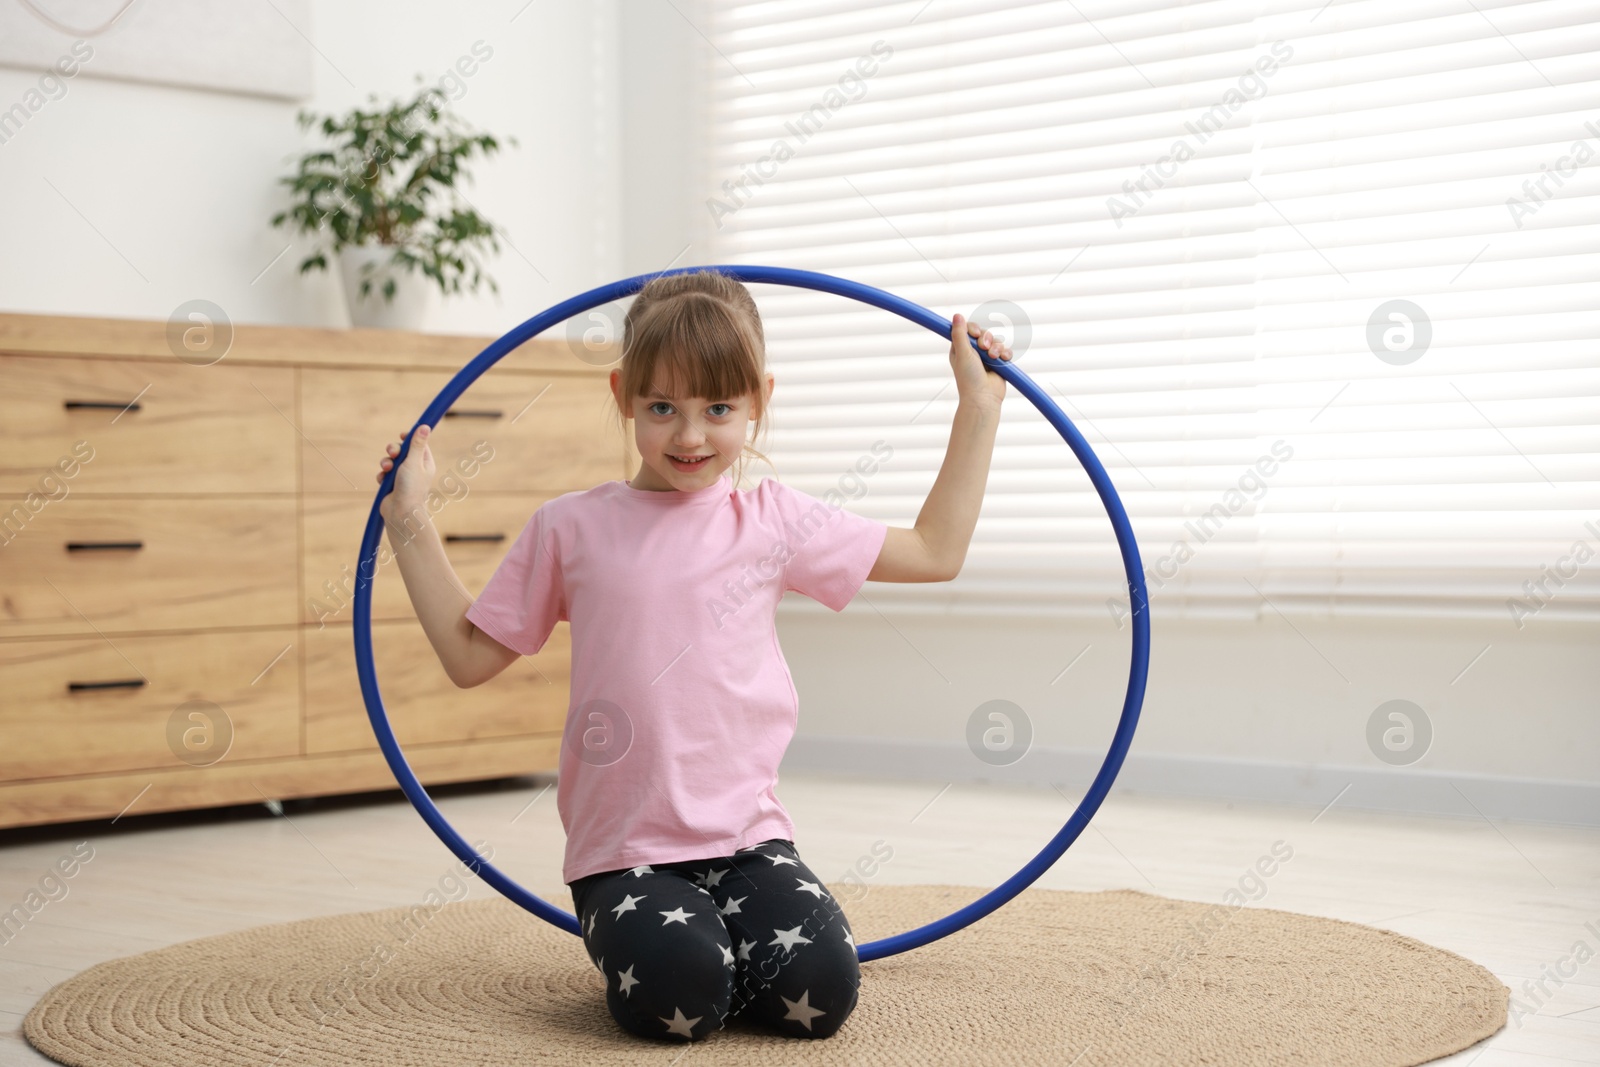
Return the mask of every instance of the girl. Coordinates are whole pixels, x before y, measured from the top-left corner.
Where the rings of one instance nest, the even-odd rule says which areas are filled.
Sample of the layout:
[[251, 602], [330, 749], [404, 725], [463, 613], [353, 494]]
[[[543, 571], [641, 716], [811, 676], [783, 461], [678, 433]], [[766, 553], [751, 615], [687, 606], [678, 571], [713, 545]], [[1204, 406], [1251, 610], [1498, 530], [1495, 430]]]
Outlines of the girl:
[[[435, 469], [424, 425], [380, 508], [406, 588], [447, 674], [459, 687], [476, 687], [543, 646], [557, 620], [571, 622], [572, 654], [569, 710], [559, 762], [557, 806], [567, 837], [563, 871], [591, 961], [605, 978], [607, 1008], [620, 1026], [638, 1035], [676, 1041], [702, 1039], [737, 1014], [798, 1038], [834, 1034], [856, 1006], [860, 974], [853, 935], [841, 908], [796, 852], [794, 824], [774, 793], [779, 763], [793, 734], [799, 703], [775, 634], [775, 610], [784, 591], [794, 590], [841, 611], [865, 581], [951, 581], [962, 567], [984, 492], [1006, 382], [983, 366], [968, 335], [997, 358], [1010, 359], [1007, 345], [956, 314], [949, 355], [960, 395], [946, 458], [913, 529], [886, 526], [769, 479], [739, 490], [740, 467], [765, 419], [774, 385], [757, 308], [743, 284], [712, 269], [655, 278], [640, 290], [626, 316], [622, 358], [609, 380], [619, 419], [632, 419], [641, 465], [634, 477], [555, 497], [537, 509], [475, 602], [455, 575], [423, 507]], [[380, 463], [379, 482], [401, 447], [397, 440]]]

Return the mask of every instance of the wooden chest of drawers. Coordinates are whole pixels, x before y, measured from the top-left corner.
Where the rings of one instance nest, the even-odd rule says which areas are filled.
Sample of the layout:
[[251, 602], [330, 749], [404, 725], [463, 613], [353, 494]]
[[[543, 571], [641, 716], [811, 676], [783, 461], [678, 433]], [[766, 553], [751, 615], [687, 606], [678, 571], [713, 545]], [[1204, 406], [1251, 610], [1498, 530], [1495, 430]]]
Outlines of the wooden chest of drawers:
[[[206, 363], [175, 347], [166, 322], [0, 314], [0, 653], [0, 827], [395, 787], [371, 730], [356, 678], [351, 618], [357, 557], [385, 444], [407, 429], [453, 374], [493, 338], [237, 325], [222, 357]], [[577, 358], [560, 341], [533, 340], [505, 357], [462, 396], [435, 430], [432, 445], [438, 469], [430, 509], [455, 570], [469, 590], [481, 589], [535, 508], [555, 495], [630, 475], [635, 453], [617, 426], [604, 368]], [[570, 634], [561, 622], [544, 648], [482, 687], [461, 691], [448, 680], [416, 618], [384, 537], [372, 600], [374, 655], [386, 710], [412, 767], [425, 784], [555, 770], [568, 697]]]

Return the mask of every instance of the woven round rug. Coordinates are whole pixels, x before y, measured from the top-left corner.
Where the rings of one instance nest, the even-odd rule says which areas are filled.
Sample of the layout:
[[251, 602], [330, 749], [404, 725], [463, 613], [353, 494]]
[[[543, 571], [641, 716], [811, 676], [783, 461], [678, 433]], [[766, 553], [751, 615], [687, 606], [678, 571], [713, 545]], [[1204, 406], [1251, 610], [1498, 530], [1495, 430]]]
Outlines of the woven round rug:
[[[332, 916], [251, 928], [100, 963], [52, 988], [28, 1013], [23, 1034], [41, 1053], [72, 1067], [378, 1065], [383, 1067], [548, 1064], [709, 1064], [1034, 1065], [1350, 1065], [1408, 1067], [1459, 1051], [1499, 1030], [1506, 1022], [1509, 990], [1481, 965], [1411, 938], [1361, 925], [1269, 909], [1181, 901], [1129, 890], [1090, 893], [1029, 889], [981, 921], [927, 946], [863, 964], [859, 1004], [837, 1034], [819, 1041], [786, 1037], [740, 1017], [688, 1046], [638, 1037], [622, 1030], [605, 1010], [603, 980], [578, 939], [497, 898]], [[982, 894], [971, 886], [874, 886], [845, 908], [859, 943], [893, 935], [948, 914]], [[853, 890], [829, 885], [843, 903]]]

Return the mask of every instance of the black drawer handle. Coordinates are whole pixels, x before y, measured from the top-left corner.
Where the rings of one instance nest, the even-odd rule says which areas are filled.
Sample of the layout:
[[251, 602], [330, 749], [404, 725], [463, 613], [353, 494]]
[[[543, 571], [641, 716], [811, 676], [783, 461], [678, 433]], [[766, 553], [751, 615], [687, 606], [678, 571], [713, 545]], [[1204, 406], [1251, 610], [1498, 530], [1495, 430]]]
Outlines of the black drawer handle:
[[445, 418], [456, 417], [491, 418], [497, 419], [503, 417], [503, 410], [475, 410], [465, 409], [459, 410], [452, 408], [443, 413]]
[[64, 407], [69, 410], [77, 408], [104, 409], [131, 410], [135, 411], [140, 410], [141, 405], [136, 401], [130, 403], [111, 401], [89, 401], [65, 400]]
[[98, 682], [69, 682], [68, 687], [70, 691], [99, 689], [122, 688], [137, 688], [146, 685], [146, 680], [138, 679]]
[[142, 548], [142, 541], [69, 542], [65, 543], [68, 551], [109, 550], [129, 549], [137, 550]]
[[490, 534], [446, 534], [445, 542], [468, 541], [482, 541], [495, 542], [504, 540], [506, 535], [502, 532]]

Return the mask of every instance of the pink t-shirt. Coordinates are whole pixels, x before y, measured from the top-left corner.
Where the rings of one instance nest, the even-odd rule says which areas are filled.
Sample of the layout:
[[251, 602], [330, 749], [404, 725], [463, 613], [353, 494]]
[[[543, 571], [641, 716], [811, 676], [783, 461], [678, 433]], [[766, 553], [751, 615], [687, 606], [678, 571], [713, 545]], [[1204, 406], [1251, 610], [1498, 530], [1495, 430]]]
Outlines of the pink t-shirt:
[[775, 610], [785, 590], [794, 590], [840, 612], [863, 584], [886, 538], [887, 526], [770, 479], [738, 492], [725, 472], [713, 485], [690, 491], [647, 491], [617, 480], [552, 498], [537, 509], [465, 617], [502, 644], [528, 656], [540, 650], [558, 619], [571, 622], [571, 694], [560, 756], [557, 807], [567, 834], [563, 882], [601, 871], [723, 856], [774, 837], [795, 839], [794, 825], [774, 793], [779, 763], [795, 731], [799, 700], [776, 636]]

